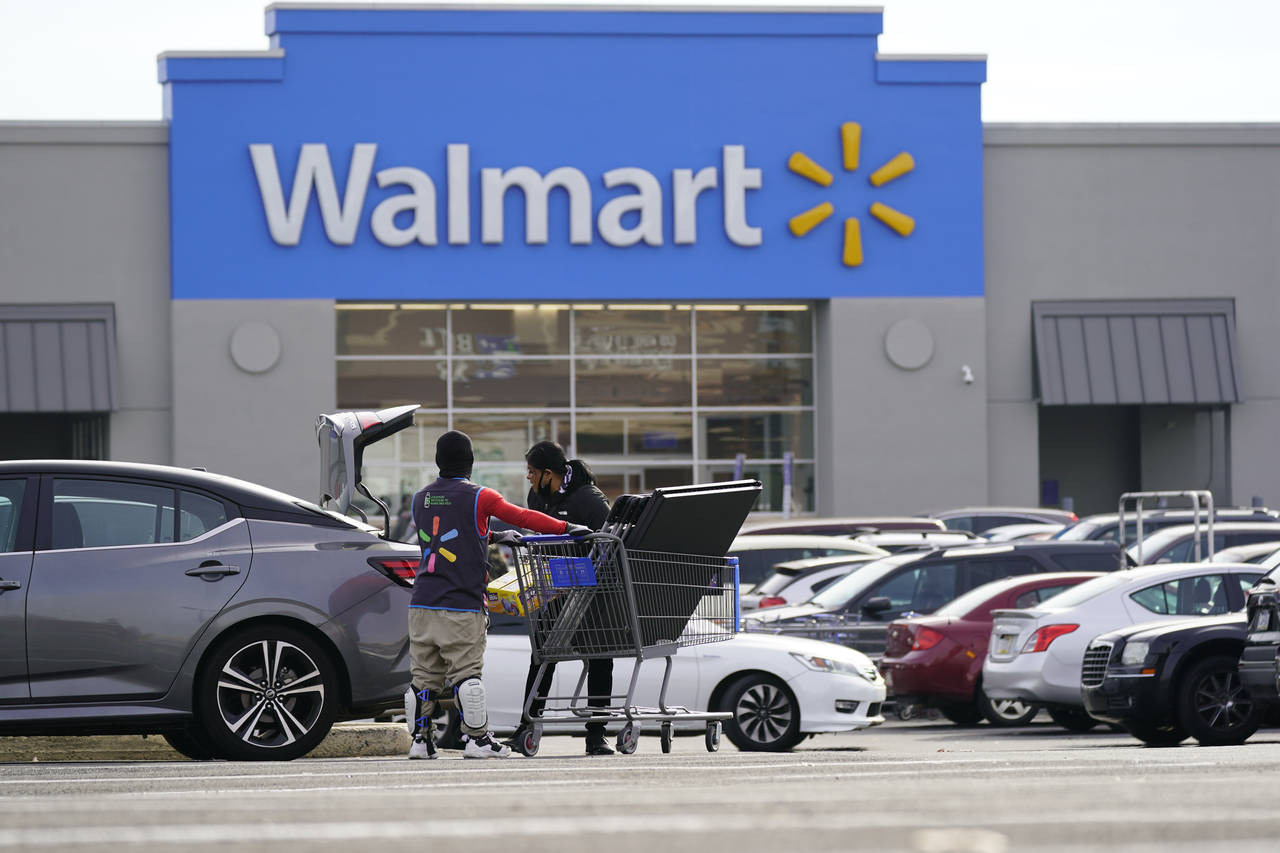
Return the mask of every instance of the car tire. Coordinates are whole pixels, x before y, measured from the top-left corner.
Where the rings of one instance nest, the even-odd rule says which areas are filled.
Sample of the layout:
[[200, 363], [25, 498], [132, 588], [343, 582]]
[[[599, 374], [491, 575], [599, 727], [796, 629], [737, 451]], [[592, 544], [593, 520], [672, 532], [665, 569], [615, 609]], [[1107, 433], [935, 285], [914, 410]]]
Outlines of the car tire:
[[214, 748], [199, 730], [190, 728], [166, 732], [162, 736], [168, 745], [183, 756], [191, 760], [200, 761], [210, 760], [216, 758], [217, 754]]
[[731, 684], [721, 697], [719, 710], [728, 711], [732, 716], [724, 722], [724, 733], [741, 751], [788, 751], [804, 738], [800, 730], [800, 712], [797, 700], [786, 686], [771, 676], [757, 673], [744, 676]]
[[1049, 714], [1054, 723], [1070, 732], [1082, 733], [1090, 731], [1098, 725], [1099, 721], [1089, 715], [1082, 708], [1059, 707], [1048, 709]]
[[278, 625], [259, 625], [231, 633], [216, 643], [205, 658], [198, 680], [196, 703], [201, 728], [217, 753], [232, 760], [290, 760], [303, 756], [316, 747], [330, 731], [338, 703], [336, 670], [328, 654], [317, 641], [297, 629]]
[[1124, 725], [1124, 729], [1134, 737], [1140, 740], [1146, 745], [1152, 747], [1170, 747], [1177, 746], [1188, 737], [1187, 731], [1177, 724], [1159, 725], [1144, 723], [1129, 722]]
[[1262, 715], [1259, 707], [1240, 681], [1237, 658], [1229, 655], [1213, 655], [1194, 664], [1179, 681], [1176, 697], [1176, 708], [1179, 724], [1203, 746], [1234, 745], [1242, 743], [1256, 732], [1261, 722]]
[[1002, 727], [1014, 727], [1027, 725], [1038, 714], [1040, 709], [1038, 705], [1020, 700], [1006, 699], [993, 700], [979, 687], [975, 703], [982, 716], [993, 726]]
[[938, 709], [946, 719], [959, 726], [975, 726], [984, 718], [980, 709], [973, 703], [956, 702], [940, 704]]

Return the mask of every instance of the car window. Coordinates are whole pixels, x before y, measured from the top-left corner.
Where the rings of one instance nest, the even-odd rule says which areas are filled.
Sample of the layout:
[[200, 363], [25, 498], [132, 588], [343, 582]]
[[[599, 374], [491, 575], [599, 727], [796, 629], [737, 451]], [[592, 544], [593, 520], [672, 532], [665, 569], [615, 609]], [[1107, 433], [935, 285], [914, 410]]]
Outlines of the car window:
[[55, 479], [53, 492], [52, 547], [56, 549], [108, 547], [173, 542], [175, 537], [174, 489], [136, 483], [100, 480]]
[[1272, 541], [1275, 537], [1276, 533], [1264, 531], [1232, 532], [1228, 531], [1225, 535], [1225, 544], [1221, 547], [1230, 547], [1247, 544]]
[[1108, 572], [1116, 570], [1119, 565], [1120, 556], [1117, 552], [1101, 551], [1088, 552], [1090, 553], [1061, 554], [1051, 555], [1050, 559], [1065, 571], [1078, 572]]
[[951, 518], [944, 519], [944, 524], [948, 530], [972, 531], [973, 518], [969, 516], [960, 516]]
[[1003, 558], [976, 560], [969, 562], [966, 568], [965, 590], [969, 590], [990, 582], [1012, 576], [1029, 574], [1038, 570], [1038, 563], [1026, 557], [1001, 557]]
[[760, 552], [753, 550], [745, 550], [738, 552], [730, 552], [731, 555], [737, 556], [739, 563], [739, 582], [741, 588], [749, 588], [755, 583], [761, 580], [768, 573]]
[[1263, 577], [1263, 573], [1241, 573], [1236, 576], [1242, 592], [1246, 593]]
[[19, 511], [22, 505], [26, 483], [26, 479], [0, 480], [0, 552], [10, 552], [14, 550], [19, 528]]
[[1215, 574], [1183, 578], [1151, 586], [1130, 595], [1133, 601], [1151, 612], [1164, 615], [1214, 615], [1228, 613], [1230, 609], [1228, 601], [1226, 581], [1223, 575]]
[[203, 495], [185, 491], [179, 491], [179, 522], [178, 541], [186, 541], [196, 538], [227, 522], [226, 508], [222, 502]]
[[1024, 517], [991, 515], [987, 516], [978, 516], [973, 519], [970, 529], [975, 533], [980, 534], [984, 533], [992, 528], [1015, 524], [1027, 523], [1028, 519]]
[[1025, 592], [1016, 598], [1014, 604], [1014, 609], [1023, 609], [1032, 607], [1070, 588], [1076, 584], [1062, 584], [1043, 587]]
[[775, 572], [751, 589], [752, 594], [773, 595], [780, 591], [796, 579], [796, 575], [792, 574], [786, 574], [779, 572]]
[[956, 597], [957, 587], [957, 564], [953, 562], [926, 564], [912, 568], [887, 580], [874, 589], [864, 598], [887, 597], [893, 606], [888, 613], [911, 611], [921, 613], [931, 613]]
[[841, 579], [844, 575], [835, 574], [830, 577], [822, 579], [813, 583], [810, 588], [810, 595], [816, 594], [833, 583]]

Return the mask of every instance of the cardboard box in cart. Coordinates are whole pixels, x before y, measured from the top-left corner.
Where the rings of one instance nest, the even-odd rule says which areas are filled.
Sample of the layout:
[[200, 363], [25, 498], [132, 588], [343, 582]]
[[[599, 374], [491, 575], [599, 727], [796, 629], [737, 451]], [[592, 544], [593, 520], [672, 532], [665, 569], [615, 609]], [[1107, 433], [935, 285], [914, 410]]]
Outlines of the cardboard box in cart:
[[[545, 573], [543, 583], [533, 583], [526, 579], [526, 590], [522, 595], [516, 571], [511, 571], [489, 582], [486, 589], [486, 607], [492, 613], [525, 616], [538, 609], [555, 597], [555, 590], [596, 586], [594, 566], [588, 557], [553, 557], [540, 569]], [[553, 592], [544, 600], [539, 594], [539, 590]]]

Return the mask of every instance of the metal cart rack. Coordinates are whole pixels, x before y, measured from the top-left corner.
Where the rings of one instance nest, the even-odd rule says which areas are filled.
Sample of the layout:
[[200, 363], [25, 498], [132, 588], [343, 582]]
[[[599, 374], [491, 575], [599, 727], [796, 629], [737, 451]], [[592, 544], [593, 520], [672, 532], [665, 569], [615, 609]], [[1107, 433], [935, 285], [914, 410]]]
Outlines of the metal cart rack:
[[[513, 547], [520, 593], [528, 618], [531, 646], [539, 668], [532, 692], [526, 698], [522, 714], [530, 732], [516, 747], [526, 755], [536, 754], [544, 722], [626, 721], [616, 741], [619, 753], [634, 753], [643, 722], [660, 722], [662, 752], [670, 752], [675, 721], [706, 721], [705, 746], [710, 752], [718, 749], [722, 721], [732, 716], [726, 712], [695, 711], [666, 704], [673, 655], [682, 647], [725, 640], [732, 636], [738, 623], [737, 558], [634, 550], [624, 546], [622, 539], [611, 533], [593, 533], [580, 538], [565, 536], [527, 536]], [[625, 695], [584, 696], [585, 666], [572, 696], [543, 696], [537, 693], [548, 663], [595, 658], [634, 658], [636, 663]], [[665, 669], [656, 708], [636, 705], [636, 687], [642, 661], [665, 658]], [[529, 710], [536, 699], [548, 702], [541, 716], [533, 717]], [[609, 702], [605, 707], [587, 705], [590, 699]]]

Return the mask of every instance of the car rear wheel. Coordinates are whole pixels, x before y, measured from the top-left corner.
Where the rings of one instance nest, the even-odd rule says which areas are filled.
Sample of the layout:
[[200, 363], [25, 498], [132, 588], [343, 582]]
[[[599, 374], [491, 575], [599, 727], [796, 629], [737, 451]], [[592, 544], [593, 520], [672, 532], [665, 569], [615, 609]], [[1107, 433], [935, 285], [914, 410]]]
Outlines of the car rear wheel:
[[206, 736], [218, 754], [234, 760], [290, 760], [307, 754], [323, 740], [332, 725], [337, 705], [337, 679], [333, 662], [316, 641], [298, 630], [282, 626], [262, 625], [235, 632], [218, 642], [210, 652], [201, 671], [197, 696], [198, 717]]
[[1059, 707], [1049, 709], [1049, 714], [1054, 723], [1068, 731], [1080, 733], [1091, 731], [1098, 725], [1099, 721], [1089, 715], [1081, 708]]
[[1226, 655], [1214, 655], [1194, 664], [1181, 680], [1177, 694], [1177, 712], [1180, 725], [1203, 746], [1240, 744], [1252, 735], [1260, 725], [1261, 717], [1259, 708], [1241, 682], [1237, 669], [1237, 658]]
[[1018, 699], [990, 699], [979, 686], [976, 703], [980, 712], [993, 726], [1006, 727], [1023, 726], [1030, 722], [1039, 712], [1039, 706]]
[[1178, 745], [1188, 737], [1188, 733], [1180, 726], [1175, 724], [1158, 726], [1153, 724], [1128, 722], [1124, 725], [1125, 730], [1148, 746], [1157, 747], [1169, 747]]
[[736, 681], [726, 690], [720, 704], [720, 709], [733, 714], [724, 724], [725, 734], [741, 751], [788, 751], [801, 741], [799, 706], [795, 698], [782, 683], [764, 674], [750, 674]]

